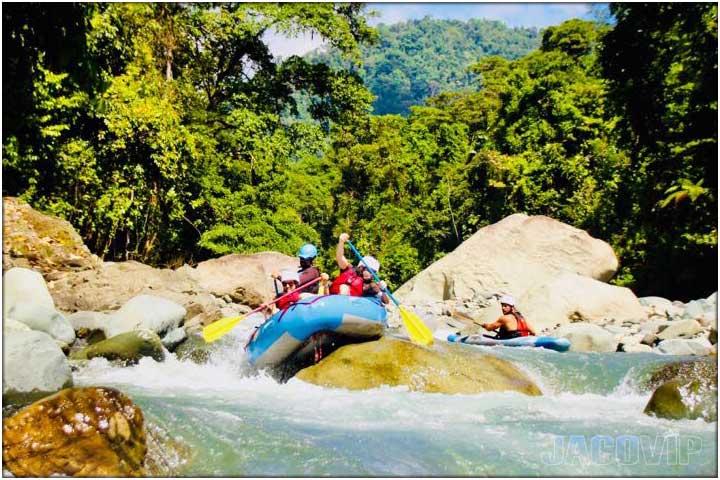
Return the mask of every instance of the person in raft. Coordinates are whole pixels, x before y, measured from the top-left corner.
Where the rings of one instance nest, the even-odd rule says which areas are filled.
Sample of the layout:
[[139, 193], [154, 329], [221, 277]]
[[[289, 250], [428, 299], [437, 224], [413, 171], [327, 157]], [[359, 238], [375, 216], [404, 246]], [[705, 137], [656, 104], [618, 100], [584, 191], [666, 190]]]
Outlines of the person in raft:
[[[299, 284], [302, 285], [318, 277], [322, 278], [320, 282], [307, 286], [300, 291], [300, 294], [327, 294], [327, 282], [330, 277], [326, 274], [321, 272], [313, 263], [318, 253], [317, 249], [313, 244], [307, 243], [300, 247], [297, 256], [299, 257], [300, 267], [298, 271], [299, 277]], [[275, 272], [271, 275], [274, 280], [280, 280], [280, 272]]]
[[[278, 298], [296, 289], [299, 285], [299, 276], [297, 272], [290, 270], [283, 270], [279, 276], [282, 283], [282, 291], [277, 293], [276, 298]], [[264, 311], [266, 318], [270, 316], [277, 311], [281, 311], [286, 309], [295, 303], [300, 299], [300, 291], [295, 291], [290, 295], [274, 304], [267, 307]]]
[[[388, 304], [390, 300], [388, 296], [385, 292], [387, 286], [385, 281], [375, 282], [371, 272], [367, 270], [364, 263], [361, 260], [356, 267], [353, 267], [345, 257], [344, 252], [345, 243], [349, 238], [348, 233], [341, 233], [336, 250], [336, 260], [341, 273], [332, 283], [330, 287], [330, 294], [342, 294], [356, 296], [374, 297], [379, 299], [384, 304]], [[366, 256], [362, 259], [377, 273], [380, 268], [379, 260], [372, 256]]]
[[513, 297], [509, 295], [503, 295], [500, 299], [502, 314], [494, 323], [482, 323], [481, 327], [489, 331], [497, 331], [496, 339], [508, 339], [525, 336], [536, 335], [534, 328], [530, 325], [521, 313], [515, 308], [515, 301]]

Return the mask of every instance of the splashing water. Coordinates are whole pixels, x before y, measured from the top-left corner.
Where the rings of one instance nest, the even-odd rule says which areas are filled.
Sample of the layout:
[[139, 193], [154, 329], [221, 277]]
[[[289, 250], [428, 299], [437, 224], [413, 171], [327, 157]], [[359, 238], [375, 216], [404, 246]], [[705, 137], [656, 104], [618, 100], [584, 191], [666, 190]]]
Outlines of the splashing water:
[[221, 349], [204, 366], [170, 356], [162, 364], [146, 357], [136, 366], [118, 369], [102, 359], [93, 359], [75, 375], [77, 385], [114, 386], [128, 394], [143, 410], [149, 424], [160, 425], [172, 438], [187, 445], [192, 454], [174, 462], [176, 476], [649, 476], [711, 476], [717, 473], [716, 422], [662, 420], [642, 414], [651, 392], [641, 391], [639, 383], [655, 365], [677, 359], [650, 354], [582, 354], [518, 348], [487, 348], [486, 352], [508, 359], [528, 373], [544, 392], [542, 397], [530, 397], [515, 392], [468, 395], [427, 394], [386, 387], [368, 391], [351, 391], [318, 387], [293, 379], [284, 385], [249, 368], [241, 346], [252, 326], [224, 339]]

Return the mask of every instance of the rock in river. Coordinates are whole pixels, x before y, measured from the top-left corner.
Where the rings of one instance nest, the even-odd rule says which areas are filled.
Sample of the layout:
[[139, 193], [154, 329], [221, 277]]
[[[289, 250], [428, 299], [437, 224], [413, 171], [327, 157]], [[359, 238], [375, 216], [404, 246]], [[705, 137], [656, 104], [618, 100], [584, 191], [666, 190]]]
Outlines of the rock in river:
[[69, 388], [36, 402], [3, 422], [3, 464], [14, 476], [45, 477], [58, 476], [109, 477], [145, 476], [144, 463], [147, 450], [142, 411], [125, 395], [113, 388]]
[[457, 345], [437, 345], [432, 349], [418, 346], [403, 340], [386, 337], [377, 341], [343, 346], [316, 365], [304, 369], [297, 374], [297, 378], [307, 382], [323, 386], [359, 390], [377, 388], [383, 385], [394, 386], [405, 385], [411, 390], [431, 393], [470, 394], [492, 391], [515, 391], [530, 395], [541, 395], [540, 389], [523, 373], [507, 361]]
[[137, 362], [142, 356], [148, 356], [153, 358], [158, 361], [163, 361], [165, 357], [163, 346], [161, 340], [157, 334], [150, 330], [139, 330], [121, 334], [94, 344], [71, 354], [70, 359], [77, 360], [91, 359], [97, 357], [101, 357], [111, 360], [123, 360], [129, 362]]

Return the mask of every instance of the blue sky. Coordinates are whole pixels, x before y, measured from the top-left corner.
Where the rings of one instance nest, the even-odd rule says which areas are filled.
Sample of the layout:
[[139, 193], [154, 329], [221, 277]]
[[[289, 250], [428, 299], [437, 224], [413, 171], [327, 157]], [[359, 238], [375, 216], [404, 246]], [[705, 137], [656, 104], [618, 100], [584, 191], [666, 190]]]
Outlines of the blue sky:
[[[465, 20], [472, 18], [483, 18], [501, 21], [512, 27], [533, 27], [544, 28], [551, 25], [556, 25], [571, 18], [582, 18], [588, 16], [592, 3], [367, 3], [367, 10], [375, 10], [380, 16], [370, 19], [369, 23], [374, 26], [380, 23], [390, 24], [430, 16], [435, 18]], [[309, 34], [292, 39], [285, 38], [278, 35], [268, 34], [265, 38], [269, 42], [272, 53], [285, 57], [294, 54], [303, 54], [322, 45], [322, 41], [316, 34], [313, 39]]]

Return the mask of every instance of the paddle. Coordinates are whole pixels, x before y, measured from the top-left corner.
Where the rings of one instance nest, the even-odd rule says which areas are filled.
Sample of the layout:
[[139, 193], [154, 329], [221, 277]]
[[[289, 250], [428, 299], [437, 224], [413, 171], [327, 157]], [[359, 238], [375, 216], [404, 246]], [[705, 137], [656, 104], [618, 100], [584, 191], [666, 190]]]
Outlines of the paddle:
[[[384, 291], [388, 296], [396, 305], [399, 309], [401, 318], [410, 337], [413, 342], [423, 345], [431, 345], [433, 342], [433, 334], [429, 329], [415, 313], [404, 308], [394, 297], [389, 290]], [[348, 240], [346, 242], [364, 265], [373, 276], [376, 282], [380, 283], [380, 279], [376, 273], [365, 261], [363, 257], [358, 251], [352, 243]]]
[[226, 317], [214, 322], [203, 328], [202, 335], [207, 344], [219, 339], [228, 333], [240, 322], [246, 317], [254, 313], [256, 313], [273, 304], [285, 298], [299, 290], [311, 285], [321, 280], [321, 276], [314, 279], [277, 298], [265, 304], [261, 305], [255, 309], [243, 315], [235, 317]]

